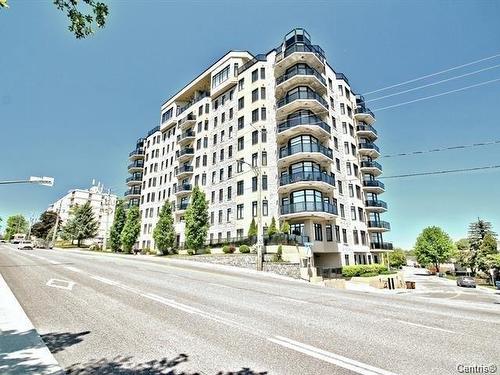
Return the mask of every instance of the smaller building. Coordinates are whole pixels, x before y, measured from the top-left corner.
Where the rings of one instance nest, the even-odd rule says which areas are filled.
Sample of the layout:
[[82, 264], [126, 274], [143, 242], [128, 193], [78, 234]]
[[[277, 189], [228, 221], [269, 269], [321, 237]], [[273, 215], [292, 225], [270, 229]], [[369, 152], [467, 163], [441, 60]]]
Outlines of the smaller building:
[[110, 229], [113, 223], [115, 206], [116, 204], [117, 196], [112, 194], [108, 191], [105, 191], [101, 184], [91, 186], [89, 189], [72, 189], [64, 196], [49, 206], [48, 211], [58, 212], [63, 225], [67, 222], [70, 217], [72, 208], [77, 205], [81, 206], [88, 202], [92, 206], [94, 217], [99, 222], [99, 227], [97, 235], [91, 242], [97, 242], [105, 246], [106, 239], [109, 238]]

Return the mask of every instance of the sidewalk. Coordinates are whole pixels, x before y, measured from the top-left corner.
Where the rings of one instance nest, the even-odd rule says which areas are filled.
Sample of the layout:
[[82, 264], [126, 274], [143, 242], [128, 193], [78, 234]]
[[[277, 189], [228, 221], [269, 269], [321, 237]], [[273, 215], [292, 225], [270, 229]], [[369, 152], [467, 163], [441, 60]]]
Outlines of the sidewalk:
[[42, 340], [40, 336], [25, 313], [7, 284], [0, 274], [0, 373], [12, 375], [39, 374], [43, 375], [50, 374], [63, 375], [64, 372]]

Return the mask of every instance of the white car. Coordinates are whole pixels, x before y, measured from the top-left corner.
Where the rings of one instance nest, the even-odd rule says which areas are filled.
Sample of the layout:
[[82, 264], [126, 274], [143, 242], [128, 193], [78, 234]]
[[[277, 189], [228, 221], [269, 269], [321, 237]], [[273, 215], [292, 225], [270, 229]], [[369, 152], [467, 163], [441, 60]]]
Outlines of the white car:
[[18, 246], [18, 249], [21, 250], [33, 250], [34, 247], [31, 241], [21, 241]]

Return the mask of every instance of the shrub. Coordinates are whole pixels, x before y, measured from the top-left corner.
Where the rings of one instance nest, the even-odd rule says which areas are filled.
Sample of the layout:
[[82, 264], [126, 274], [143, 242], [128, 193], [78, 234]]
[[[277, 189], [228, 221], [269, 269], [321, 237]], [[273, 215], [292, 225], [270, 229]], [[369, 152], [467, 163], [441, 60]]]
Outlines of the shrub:
[[192, 249], [188, 249], [187, 252], [187, 254], [191, 256], [195, 254], [194, 250]]
[[273, 256], [273, 262], [278, 262], [282, 261], [282, 245], [279, 245], [277, 251]]
[[210, 247], [206, 247], [204, 251], [205, 254], [211, 254], [211, 250]]
[[242, 253], [250, 253], [250, 248], [246, 245], [241, 245], [239, 248], [239, 252]]
[[381, 264], [373, 264], [369, 265], [360, 265], [344, 266], [342, 269], [342, 275], [345, 277], [354, 277], [361, 276], [368, 277], [367, 275], [371, 276], [375, 276], [381, 274], [386, 271], [386, 266]]
[[89, 250], [92, 251], [100, 251], [102, 250], [100, 245], [96, 244], [92, 244], [89, 246]]

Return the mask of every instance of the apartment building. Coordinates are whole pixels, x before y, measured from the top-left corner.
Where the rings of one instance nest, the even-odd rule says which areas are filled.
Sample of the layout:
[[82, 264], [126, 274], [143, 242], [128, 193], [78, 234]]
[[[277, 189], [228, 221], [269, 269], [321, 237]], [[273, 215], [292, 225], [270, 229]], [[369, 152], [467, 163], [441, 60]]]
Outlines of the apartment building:
[[290, 226], [290, 234], [296, 235], [298, 241], [312, 243], [315, 265], [323, 268], [340, 269], [343, 265], [381, 262], [381, 254], [392, 249], [392, 244], [384, 241], [383, 235], [391, 226], [380, 218], [388, 205], [378, 197], [384, 192], [384, 184], [377, 179], [383, 169], [376, 159], [380, 154], [376, 143], [375, 115], [365, 106], [363, 97], [354, 94], [345, 75], [334, 70], [329, 64], [321, 47], [312, 44], [309, 34], [303, 29], [295, 29], [286, 35], [282, 43], [265, 54], [253, 55], [246, 51], [230, 51], [204, 71], [161, 106], [159, 124], [138, 140], [130, 159], [127, 197], [131, 204], [140, 205], [142, 225], [138, 247], [151, 249], [154, 245], [152, 234], [161, 206], [167, 201], [173, 205], [178, 243], [184, 243], [184, 216], [194, 186], [202, 187], [209, 201], [210, 227], [207, 242], [214, 244], [234, 241], [245, 237], [252, 219], [260, 217], [264, 234], [274, 217], [279, 223], [286, 221]]
[[91, 204], [92, 210], [95, 218], [99, 224], [98, 232], [95, 238], [86, 242], [91, 243], [98, 243], [105, 244], [106, 240], [109, 236], [110, 231], [114, 218], [114, 214], [117, 196], [105, 191], [101, 184], [91, 186], [89, 189], [72, 189], [64, 196], [49, 206], [47, 210], [51, 211], [58, 212], [63, 225], [67, 222], [71, 215], [71, 209], [77, 205], [81, 206], [88, 202]]

